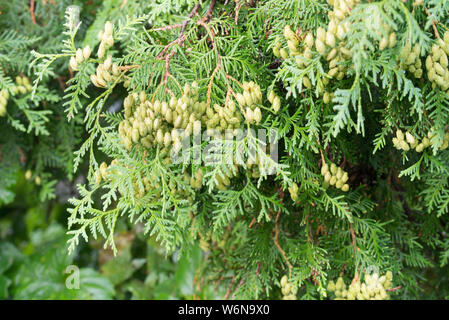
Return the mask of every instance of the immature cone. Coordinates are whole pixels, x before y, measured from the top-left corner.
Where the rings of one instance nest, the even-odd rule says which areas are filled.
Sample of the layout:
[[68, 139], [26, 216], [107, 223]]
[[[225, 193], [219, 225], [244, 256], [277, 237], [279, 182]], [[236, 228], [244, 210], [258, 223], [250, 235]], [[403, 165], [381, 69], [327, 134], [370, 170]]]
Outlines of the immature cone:
[[292, 185], [292, 186], [288, 188], [288, 189], [290, 193], [291, 198], [293, 201], [297, 201], [298, 197], [298, 186], [294, 181]]
[[77, 71], [78, 69], [78, 64], [75, 57], [73, 55], [70, 59], [69, 66], [70, 64], [70, 68], [74, 71]]
[[272, 90], [271, 90], [268, 95], [267, 98], [269, 102], [273, 104], [274, 99], [276, 96], [275, 92]]
[[81, 48], [78, 48], [76, 52], [76, 62], [79, 63], [77, 64], [82, 63], [83, 59], [83, 52]]
[[325, 92], [323, 97], [323, 101], [325, 104], [329, 104], [331, 100], [331, 95], [327, 92]]
[[439, 39], [438, 43], [434, 44], [431, 51], [426, 59], [425, 66], [426, 66], [428, 79], [432, 82], [432, 89], [437, 87], [441, 90], [449, 94], [449, 72], [448, 65], [449, 45], [449, 31], [446, 31], [444, 35], [443, 39]]
[[364, 282], [362, 283], [359, 278], [354, 279], [348, 287], [341, 276], [336, 282], [330, 280], [327, 287], [327, 290], [335, 295], [335, 300], [384, 300], [389, 299], [388, 290], [392, 288], [392, 284], [393, 276], [391, 271], [387, 271], [385, 275], [380, 276], [377, 274], [365, 274]]
[[98, 49], [97, 54], [99, 59], [102, 59], [104, 57], [106, 49], [104, 44], [105, 43], [101, 42]]
[[113, 30], [113, 26], [111, 22], [109, 21], [108, 20], [105, 24], [105, 26], [104, 37], [108, 37], [108, 36], [112, 35]]
[[274, 112], [277, 113], [280, 109], [280, 98], [277, 96], [275, 96], [273, 100], [273, 106], [272, 104]]
[[27, 170], [25, 173], [25, 176], [26, 180], [30, 180], [32, 176], [32, 174], [31, 170]]
[[0, 92], [0, 117], [2, 117], [6, 115], [7, 111], [6, 107], [8, 102], [9, 96], [9, 94], [7, 90], [6, 89], [2, 89]]
[[296, 38], [296, 34], [294, 33], [289, 25], [286, 25], [284, 28], [284, 37], [289, 40], [297, 39]]
[[255, 107], [257, 108], [254, 111], [254, 119], [257, 124], [259, 124], [262, 118], [262, 116], [261, 111], [259, 107]]
[[308, 33], [305, 39], [305, 44], [306, 42], [307, 47], [312, 48], [314, 44], [314, 39], [312, 34], [310, 33]]
[[111, 69], [112, 65], [112, 55], [108, 55], [108, 56], [104, 62], [103, 65], [105, 70], [109, 71]]
[[[190, 85], [185, 85], [181, 97], [170, 97], [169, 101], [160, 100], [150, 101], [144, 91], [132, 93], [125, 98], [123, 103], [125, 119], [119, 125], [119, 134], [124, 145], [129, 149], [134, 144], [140, 144], [146, 148], [151, 148], [157, 144], [164, 150], [162, 159], [172, 151], [177, 152], [181, 149], [181, 139], [192, 134], [198, 134], [204, 126], [210, 134], [216, 128], [220, 133], [225, 130], [239, 128], [242, 120], [240, 110], [231, 99], [225, 107], [217, 104], [208, 107], [205, 101], [199, 101], [198, 86], [195, 82]], [[251, 93], [253, 101], [260, 99], [257, 86], [250, 84], [246, 84], [247, 88]], [[250, 108], [253, 115], [259, 113], [253, 104]], [[198, 186], [197, 182], [188, 177], [193, 187]], [[219, 187], [226, 187], [227, 180], [223, 179]], [[98, 77], [93, 79], [98, 82]], [[111, 68], [114, 69], [114, 63]]]
[[286, 49], [282, 48], [281, 48], [279, 52], [281, 57], [284, 59], [286, 59], [290, 56], [289, 55]]
[[281, 285], [281, 291], [283, 295], [283, 300], [296, 300], [296, 296], [298, 288], [293, 283], [289, 283], [288, 277], [285, 274], [281, 279], [280, 283]]
[[380, 49], [381, 51], [385, 49], [388, 45], [388, 39], [389, 38], [385, 37], [380, 41], [379, 47], [379, 51]]
[[83, 56], [84, 60], [88, 60], [89, 58], [91, 53], [91, 49], [89, 45], [88, 44], [85, 48], [84, 46], [83, 52]]
[[412, 134], [411, 133], [407, 131], [406, 134], [406, 138], [407, 142], [411, 145], [414, 145], [416, 141]]

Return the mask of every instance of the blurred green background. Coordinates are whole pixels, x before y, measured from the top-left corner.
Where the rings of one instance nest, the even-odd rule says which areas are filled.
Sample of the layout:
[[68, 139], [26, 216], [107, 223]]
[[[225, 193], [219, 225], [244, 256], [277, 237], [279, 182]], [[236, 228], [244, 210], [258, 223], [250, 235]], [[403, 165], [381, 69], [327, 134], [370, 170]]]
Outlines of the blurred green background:
[[[187, 252], [167, 255], [154, 239], [143, 233], [143, 229], [138, 224], [132, 226], [126, 218], [118, 222], [115, 238], [119, 252], [115, 258], [111, 251], [103, 248], [104, 239], [80, 243], [73, 255], [68, 255], [67, 214], [68, 199], [76, 195], [76, 184], [82, 182], [87, 171], [85, 162], [80, 165], [79, 176], [73, 179], [73, 152], [84, 133], [82, 127], [66, 121], [61, 100], [56, 99], [42, 103], [44, 109], [51, 109], [53, 113], [45, 124], [50, 133], [38, 136], [14, 129], [5, 117], [1, 117], [0, 152], [0, 299], [208, 299], [221, 298], [226, 294], [219, 284], [212, 286], [203, 284], [208, 280], [199, 276], [206, 265], [207, 254], [198, 247], [190, 247]], [[110, 8], [115, 7], [118, 12], [123, 0], [82, 0], [34, 1], [36, 24], [32, 20], [30, 13], [30, 1], [26, 0], [0, 1], [0, 67], [1, 75], [13, 79], [19, 74], [28, 75], [33, 81], [36, 69], [28, 69], [33, 58], [31, 50], [48, 53], [61, 51], [65, 37], [65, 10], [71, 5], [76, 5], [80, 8], [82, 24], [79, 34], [85, 34], [86, 30], [98, 19], [97, 25], [103, 25]], [[57, 61], [54, 78], [44, 79], [41, 86], [53, 91], [55, 96], [64, 96], [62, 82], [68, 79], [67, 61]], [[79, 273], [79, 289], [66, 287], [66, 281], [70, 283], [74, 268], [69, 266], [75, 266]], [[22, 120], [21, 110], [10, 101], [8, 105], [8, 113]], [[150, 3], [132, 2], [135, 13], [140, 14], [147, 9]], [[24, 108], [37, 108], [27, 100]], [[25, 178], [26, 171], [30, 177]]]
[[[110, 250], [103, 249], [103, 239], [86, 243], [82, 242], [74, 254], [68, 255], [67, 247], [66, 222], [67, 218], [66, 197], [73, 186], [64, 181], [56, 186], [56, 199], [44, 202], [40, 201], [39, 196], [40, 189], [31, 181], [26, 180], [23, 171], [18, 170], [15, 177], [16, 182], [9, 188], [14, 201], [0, 207], [0, 299], [210, 299], [223, 298], [225, 291], [218, 285], [205, 285], [206, 279], [201, 278], [200, 274], [205, 262], [205, 253], [198, 247], [193, 247], [181, 255], [177, 252], [166, 257], [165, 251], [151, 238], [139, 231], [139, 226], [132, 229], [123, 222], [117, 228], [116, 238], [118, 253], [115, 258]], [[79, 271], [79, 289], [71, 288], [77, 282], [73, 279], [75, 272], [68, 266], [76, 266]]]

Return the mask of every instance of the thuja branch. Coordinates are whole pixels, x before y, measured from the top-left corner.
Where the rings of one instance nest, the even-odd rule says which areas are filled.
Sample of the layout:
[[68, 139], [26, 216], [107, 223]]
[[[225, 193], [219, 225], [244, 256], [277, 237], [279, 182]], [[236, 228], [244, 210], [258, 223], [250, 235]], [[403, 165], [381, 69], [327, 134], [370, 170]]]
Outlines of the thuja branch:
[[[182, 47], [186, 37], [184, 34], [186, 28], [191, 19], [197, 12], [201, 4], [202, 3], [198, 2], [189, 14], [187, 19], [185, 19], [183, 23], [181, 25], [181, 29], [177, 39], [171, 42], [167, 45], [164, 48], [158, 55], [155, 59], [161, 59], [169, 48], [174, 45], [177, 44]], [[175, 55], [177, 49], [173, 49], [173, 50], [162, 59], [165, 60], [165, 70], [164, 75], [162, 81], [164, 83], [166, 83], [170, 73], [169, 72], [169, 66], [171, 58]]]
[[212, 0], [209, 7], [207, 12], [204, 18], [204, 21], [209, 21], [211, 19], [213, 10], [216, 4], [216, 0]]
[[279, 220], [281, 211], [278, 211], [276, 217], [275, 222], [275, 226], [274, 233], [275, 231], [274, 240], [275, 245], [280, 252], [286, 263], [289, 269], [289, 277], [291, 278], [293, 266], [291, 264], [288, 260], [285, 252], [282, 248], [279, 243]]
[[[438, 31], [436, 27], [436, 21], [438, 24], [438, 21], [432, 20], [432, 25], [434, 32], [436, 38], [440, 40], [441, 39]], [[427, 8], [425, 8], [426, 13], [430, 18], [430, 14]]]

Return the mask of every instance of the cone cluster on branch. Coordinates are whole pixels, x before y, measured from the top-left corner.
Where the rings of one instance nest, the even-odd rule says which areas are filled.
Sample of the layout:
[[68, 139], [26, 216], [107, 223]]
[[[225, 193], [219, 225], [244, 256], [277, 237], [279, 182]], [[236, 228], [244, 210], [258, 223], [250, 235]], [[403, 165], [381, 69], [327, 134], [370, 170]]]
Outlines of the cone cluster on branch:
[[[239, 110], [244, 111], [246, 122], [259, 124], [262, 118], [261, 110], [259, 106], [262, 100], [262, 94], [259, 85], [252, 82], [243, 82], [243, 92], [235, 95], [240, 108], [237, 108], [235, 102], [231, 99], [223, 106], [216, 104], [208, 106], [206, 102], [199, 99], [199, 88], [197, 83], [185, 84], [180, 96], [172, 96], [168, 101], [158, 100], [151, 101], [145, 92], [132, 92], [124, 99], [125, 119], [120, 123], [119, 133], [125, 146], [129, 149], [132, 145], [138, 143], [149, 149], [157, 144], [167, 151], [172, 147], [178, 152], [182, 145], [181, 140], [193, 134], [199, 134], [202, 128], [207, 129], [206, 133], [213, 137], [221, 137], [223, 132], [228, 131], [235, 135], [242, 124], [242, 114]], [[102, 69], [106, 69], [111, 65], [110, 63]]]
[[[433, 128], [428, 132], [427, 136], [423, 137], [420, 141], [408, 131], [404, 134], [399, 128], [396, 132], [396, 136], [392, 140], [394, 147], [399, 150], [408, 151], [411, 149], [415, 149], [416, 152], [421, 153], [425, 149], [429, 147], [433, 144], [432, 139], [435, 135]], [[444, 150], [448, 148], [449, 144], [449, 132], [446, 132], [443, 138], [443, 143], [439, 149]]]
[[380, 42], [379, 43], [379, 48], [381, 51], [385, 49], [386, 48], [393, 48], [397, 43], [397, 39], [396, 34], [389, 26], [384, 24], [383, 26], [383, 30], [385, 30], [386, 35], [382, 35], [382, 38]]
[[276, 115], [279, 110], [280, 110], [281, 104], [280, 98], [276, 94], [273, 90], [271, 90], [268, 95], [268, 100], [272, 105], [273, 110]]
[[237, 101], [242, 109], [245, 111], [244, 114], [245, 118], [248, 123], [254, 123], [259, 124], [262, 118], [261, 108], [258, 106], [262, 101], [262, 93], [259, 85], [252, 81], [250, 82], [243, 82], [242, 86], [243, 86], [243, 93], [237, 93], [236, 96]]
[[325, 163], [322, 167], [321, 169], [321, 173], [324, 178], [325, 187], [328, 187], [330, 185], [334, 186], [338, 189], [340, 189], [346, 193], [349, 189], [349, 184], [347, 184], [348, 178], [349, 180], [348, 173], [343, 170], [339, 167], [338, 167], [333, 163], [329, 164]]
[[96, 70], [96, 74], [91, 74], [91, 80], [94, 85], [98, 87], [102, 87], [102, 88], [106, 87], [109, 82], [114, 82], [118, 79], [120, 75], [120, 71], [118, 65], [112, 62], [112, 55], [108, 55], [104, 62], [98, 65]]
[[110, 21], [106, 21], [104, 28], [104, 31], [100, 30], [98, 34], [98, 38], [100, 41], [100, 43], [97, 54], [99, 59], [103, 58], [108, 48], [113, 46], [114, 45], [113, 32], [113, 25]]
[[425, 62], [427, 73], [429, 79], [432, 83], [432, 88], [434, 89], [438, 87], [447, 94], [449, 94], [449, 71], [448, 66], [449, 44], [449, 31], [445, 31], [444, 38], [439, 40], [438, 43], [433, 45], [431, 51], [427, 57]]
[[215, 177], [218, 183], [217, 186], [218, 189], [223, 191], [224, 190], [228, 189], [228, 188], [230, 185], [230, 179], [236, 175], [238, 171], [238, 167], [237, 164], [233, 164], [234, 168], [234, 173], [229, 166], [228, 164], [227, 166], [228, 168], [227, 172], [223, 172], [223, 175], [217, 173]]
[[289, 282], [287, 275], [284, 275], [281, 279], [280, 283], [281, 285], [281, 291], [283, 295], [283, 300], [297, 300], [297, 298], [296, 296], [298, 288], [293, 283]]
[[[154, 200], [162, 199], [163, 196], [162, 191], [162, 181], [152, 174], [151, 174], [142, 178], [142, 184], [140, 184], [135, 177], [132, 185], [135, 197], [140, 199], [146, 195], [150, 197]], [[119, 164], [118, 158], [111, 161], [109, 167], [104, 161], [100, 164], [99, 168], [95, 174], [95, 183], [100, 184], [102, 180], [107, 181], [111, 181], [111, 175], [122, 174], [112, 167]], [[183, 187], [176, 179], [169, 179], [167, 187], [170, 189], [171, 194], [176, 194], [177, 197], [184, 199], [188, 201], [193, 201], [193, 199], [190, 192]], [[202, 184], [202, 172], [200, 167], [195, 173], [193, 178], [185, 171], [182, 179], [184, 183], [189, 184], [194, 188], [200, 188]], [[122, 193], [119, 188], [119, 192]]]
[[412, 47], [410, 43], [408, 43], [400, 50], [399, 60], [400, 58], [399, 64], [400, 68], [409, 72], [414, 75], [415, 78], [421, 78], [423, 73], [422, 67], [422, 63], [420, 58], [421, 54], [421, 50], [420, 45], [416, 44]]
[[[117, 81], [120, 75], [120, 70], [118, 65], [113, 62], [113, 57], [109, 53], [102, 63], [99, 63], [96, 69], [96, 73], [91, 75], [90, 79], [94, 86], [104, 88], [110, 83]], [[107, 21], [105, 24], [104, 31], [100, 30], [98, 37], [101, 42], [97, 53], [99, 60], [104, 58], [109, 47], [113, 46], [114, 42], [113, 37], [113, 26], [111, 22]], [[77, 71], [79, 70], [79, 65], [85, 61], [89, 60], [92, 50], [88, 45], [82, 49], [78, 48], [74, 56], [72, 56], [69, 63], [72, 70]], [[126, 88], [129, 81], [124, 79]]]
[[342, 277], [339, 277], [336, 282], [330, 281], [326, 290], [335, 294], [335, 300], [389, 300], [389, 295], [387, 290], [392, 288], [393, 275], [391, 271], [387, 271], [384, 275], [380, 276], [376, 273], [372, 274], [373, 275], [366, 274], [363, 284], [358, 278], [353, 280], [349, 287], [346, 285]]
[[290, 196], [293, 201], [297, 201], [298, 197], [298, 186], [296, 182], [293, 182], [291, 187], [288, 188], [290, 195]]
[[0, 117], [1, 117], [5, 116], [7, 111], [6, 108], [8, 101], [9, 97], [9, 93], [7, 89], [2, 89], [0, 92]]
[[[28, 78], [24, 76], [17, 76], [15, 80], [16, 84], [10, 88], [10, 93], [14, 96], [18, 94], [24, 94], [28, 93], [32, 91], [32, 86]], [[0, 117], [2, 117], [6, 115], [7, 111], [6, 105], [7, 106], [10, 95], [9, 91], [5, 88], [1, 90], [0, 91]]]
[[198, 86], [195, 81], [191, 85], [186, 84], [180, 97], [172, 96], [169, 101], [157, 100], [151, 102], [144, 91], [139, 94], [133, 92], [124, 99], [125, 119], [119, 124], [119, 133], [125, 146], [129, 149], [134, 144], [140, 144], [147, 148], [159, 145], [162, 149], [162, 153], [166, 153], [173, 147], [176, 152], [180, 151], [182, 144], [181, 140], [193, 134], [199, 134], [202, 127], [206, 126], [208, 130], [217, 129], [223, 130], [238, 128], [241, 120], [240, 116], [235, 107], [235, 103], [230, 103], [225, 108], [218, 105], [209, 108], [205, 101], [199, 101]]
[[[280, 58], [286, 59], [290, 56], [295, 57], [297, 66], [301, 69], [305, 69], [310, 65], [310, 61], [314, 56], [315, 51], [324, 58], [328, 65], [327, 74], [317, 80], [318, 93], [325, 95], [325, 103], [329, 103], [332, 99], [332, 93], [325, 92], [325, 88], [333, 78], [341, 81], [345, 76], [348, 70], [348, 66], [343, 63], [352, 57], [351, 51], [345, 47], [345, 36], [349, 29], [351, 24], [347, 21], [342, 22], [346, 17], [350, 15], [351, 9], [360, 1], [350, 0], [328, 0], [328, 3], [334, 7], [329, 13], [329, 23], [326, 29], [318, 26], [315, 36], [311, 31], [303, 38], [297, 36], [288, 24], [284, 29], [284, 36], [287, 43], [287, 49], [283, 48], [279, 37], [276, 41], [273, 49], [273, 53]], [[312, 89], [312, 83], [308, 76], [303, 76], [302, 81], [303, 86], [309, 89]]]
[[87, 61], [90, 57], [91, 53], [91, 49], [88, 45], [83, 48], [84, 49], [78, 48], [75, 55], [76, 56], [72, 56], [69, 63], [72, 70], [77, 71], [79, 66], [83, 61]]

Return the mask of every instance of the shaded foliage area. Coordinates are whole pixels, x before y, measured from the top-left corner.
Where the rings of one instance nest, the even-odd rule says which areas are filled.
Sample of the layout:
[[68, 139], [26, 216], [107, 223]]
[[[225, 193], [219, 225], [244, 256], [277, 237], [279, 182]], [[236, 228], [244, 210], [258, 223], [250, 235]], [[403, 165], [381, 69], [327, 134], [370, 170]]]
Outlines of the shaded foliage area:
[[[372, 272], [393, 274], [392, 299], [447, 299], [449, 243], [447, 233], [449, 202], [448, 97], [449, 5], [445, 0], [411, 1], [296, 0], [232, 1], [157, 0], [143, 2], [130, 0], [83, 1], [19, 0], [0, 4], [0, 89], [9, 94], [0, 123], [0, 190], [1, 220], [0, 297], [27, 298], [124, 298], [147, 299], [184, 298], [283, 298], [280, 280], [285, 274], [298, 299], [326, 299], [328, 283], [342, 275], [348, 284]], [[171, 130], [190, 125], [210, 129], [261, 129], [276, 131], [280, 161], [273, 161], [264, 151], [260, 138], [248, 135], [241, 142], [215, 141], [211, 147], [231, 153], [243, 147], [230, 166], [222, 156], [212, 165], [171, 162], [167, 155], [177, 140]], [[80, 267], [82, 290], [73, 292], [62, 285], [68, 277], [60, 272], [72, 263]], [[255, 165], [247, 162], [251, 149], [257, 153]], [[30, 78], [31, 91], [17, 77]]]

